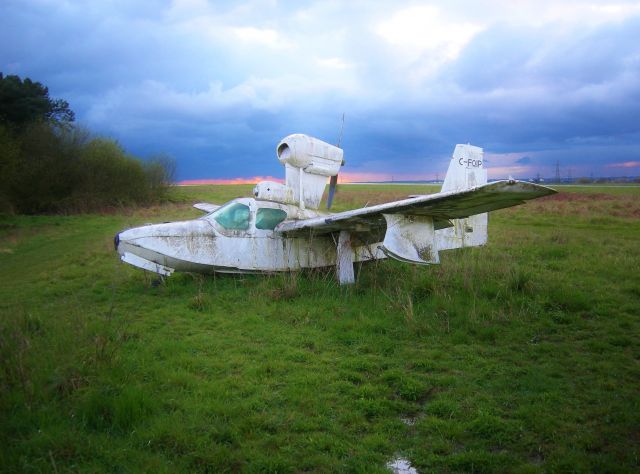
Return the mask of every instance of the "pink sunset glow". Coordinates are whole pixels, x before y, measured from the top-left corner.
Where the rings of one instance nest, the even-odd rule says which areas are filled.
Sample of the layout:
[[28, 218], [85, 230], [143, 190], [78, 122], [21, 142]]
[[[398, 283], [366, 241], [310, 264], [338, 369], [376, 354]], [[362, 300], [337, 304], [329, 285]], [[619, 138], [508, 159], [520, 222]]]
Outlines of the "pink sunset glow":
[[238, 184], [255, 184], [261, 181], [272, 181], [280, 183], [285, 181], [281, 178], [277, 178], [270, 176], [255, 176], [251, 177], [222, 178], [214, 179], [196, 179], [179, 181], [177, 184], [181, 186], [204, 185], [215, 185]]
[[623, 168], [623, 169], [640, 167], [640, 161], [626, 161], [628, 162], [612, 163], [605, 166], [608, 168]]

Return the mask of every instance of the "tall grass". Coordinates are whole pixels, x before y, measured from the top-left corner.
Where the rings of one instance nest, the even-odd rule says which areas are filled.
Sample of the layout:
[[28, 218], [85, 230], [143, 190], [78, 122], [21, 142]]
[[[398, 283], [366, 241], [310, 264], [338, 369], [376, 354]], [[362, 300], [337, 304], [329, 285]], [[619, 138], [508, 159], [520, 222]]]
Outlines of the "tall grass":
[[[440, 266], [416, 267], [389, 260], [362, 264], [354, 287], [339, 287], [332, 269], [273, 275], [202, 276], [175, 275], [157, 287], [139, 271], [120, 264], [112, 249], [111, 234], [122, 227], [143, 222], [198, 214], [185, 204], [146, 209], [123, 216], [10, 217], [0, 220], [0, 356], [1, 462], [6, 471], [300, 472], [386, 472], [386, 463], [400, 452], [421, 472], [632, 472], [638, 468], [638, 408], [640, 309], [637, 240], [640, 224], [633, 212], [618, 217], [610, 212], [639, 191], [630, 190], [585, 212], [594, 202], [580, 198], [563, 200], [573, 211], [557, 215], [557, 201], [545, 201], [491, 214], [487, 247], [442, 253]], [[229, 186], [176, 189], [183, 197], [218, 202], [243, 191]], [[360, 191], [384, 197], [384, 191], [371, 186]]]

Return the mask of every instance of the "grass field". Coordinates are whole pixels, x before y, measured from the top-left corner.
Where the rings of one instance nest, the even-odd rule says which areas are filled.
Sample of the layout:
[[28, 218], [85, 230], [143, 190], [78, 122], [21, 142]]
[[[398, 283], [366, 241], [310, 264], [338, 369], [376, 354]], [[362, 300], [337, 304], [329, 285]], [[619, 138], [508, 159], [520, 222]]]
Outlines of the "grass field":
[[[174, 189], [171, 203], [149, 209], [125, 210], [103, 215], [0, 217], [0, 470], [7, 472], [388, 472], [387, 462], [402, 456], [420, 472], [639, 472], [640, 463], [640, 188], [566, 188], [558, 195], [490, 214], [489, 246], [441, 254], [440, 266], [416, 267], [392, 261], [374, 262], [360, 267], [356, 286], [339, 288], [332, 270], [269, 276], [219, 276], [175, 275], [157, 287], [147, 274], [120, 263], [113, 249], [113, 233], [131, 225], [198, 216], [189, 203], [203, 200], [219, 203], [250, 192], [250, 186], [206, 186]], [[334, 205], [340, 210], [426, 191], [424, 186], [341, 186]]]

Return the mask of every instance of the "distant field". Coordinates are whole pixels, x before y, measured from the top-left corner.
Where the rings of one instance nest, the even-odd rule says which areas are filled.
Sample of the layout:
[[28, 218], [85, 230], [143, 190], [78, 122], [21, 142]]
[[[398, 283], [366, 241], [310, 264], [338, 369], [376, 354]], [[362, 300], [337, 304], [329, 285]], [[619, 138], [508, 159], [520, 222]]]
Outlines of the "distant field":
[[[640, 188], [566, 187], [560, 194], [491, 214], [487, 247], [442, 253], [440, 266], [416, 267], [388, 260], [361, 266], [356, 286], [339, 288], [332, 270], [270, 276], [219, 276], [175, 275], [158, 287], [147, 274], [120, 263], [113, 249], [113, 234], [125, 227], [201, 215], [189, 205], [198, 201], [221, 202], [250, 193], [251, 185], [182, 187], [174, 189], [169, 203], [151, 208], [82, 216], [0, 217], [0, 470], [7, 472], [239, 472], [387, 472], [386, 463], [402, 456], [420, 472], [639, 472], [640, 461]], [[438, 190], [434, 186], [340, 185], [335, 202], [335, 211]]]

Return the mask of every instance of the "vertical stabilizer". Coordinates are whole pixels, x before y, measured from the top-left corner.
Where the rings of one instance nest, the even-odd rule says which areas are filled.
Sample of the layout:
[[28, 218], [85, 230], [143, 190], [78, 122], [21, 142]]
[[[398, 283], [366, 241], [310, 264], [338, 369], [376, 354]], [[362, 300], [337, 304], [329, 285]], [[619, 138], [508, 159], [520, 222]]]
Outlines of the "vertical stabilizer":
[[[464, 191], [487, 183], [487, 173], [483, 166], [483, 149], [469, 144], [458, 144], [455, 148], [441, 191], [446, 192]], [[471, 216], [467, 218], [451, 220], [454, 226], [436, 231], [438, 242], [438, 249], [443, 250], [483, 245], [487, 242], [488, 236], [487, 228], [488, 222], [488, 213], [484, 213]]]
[[483, 149], [479, 147], [468, 144], [458, 144], [456, 146], [447, 171], [441, 192], [458, 191], [469, 189], [487, 183], [487, 176], [486, 171], [483, 167]]

